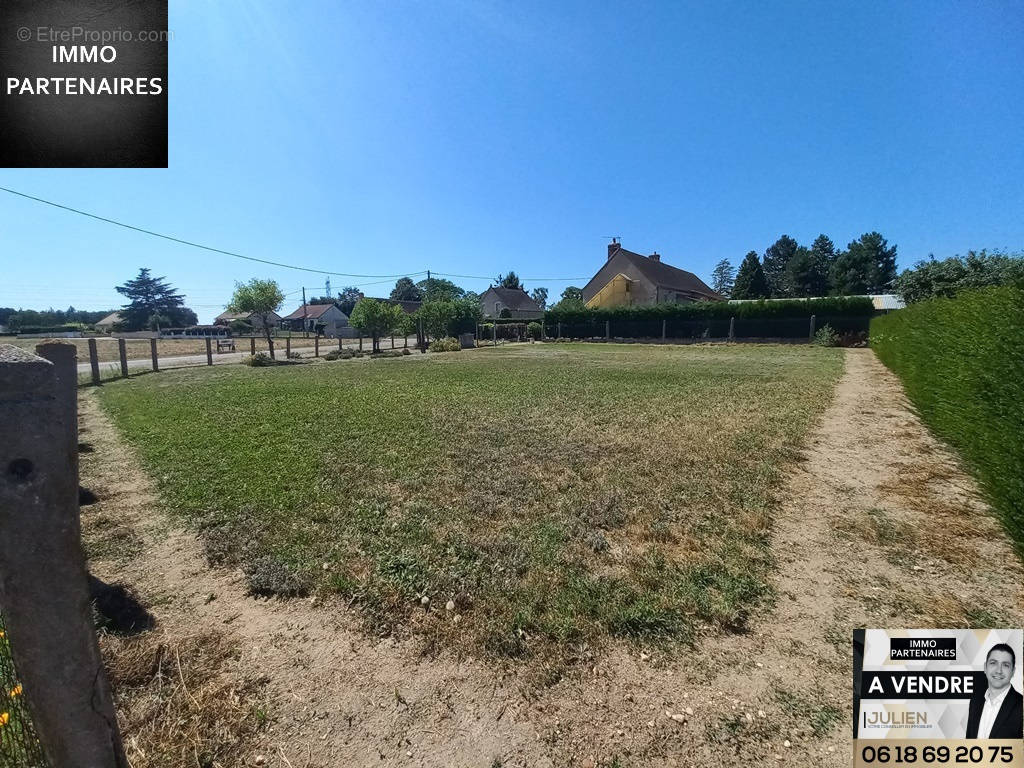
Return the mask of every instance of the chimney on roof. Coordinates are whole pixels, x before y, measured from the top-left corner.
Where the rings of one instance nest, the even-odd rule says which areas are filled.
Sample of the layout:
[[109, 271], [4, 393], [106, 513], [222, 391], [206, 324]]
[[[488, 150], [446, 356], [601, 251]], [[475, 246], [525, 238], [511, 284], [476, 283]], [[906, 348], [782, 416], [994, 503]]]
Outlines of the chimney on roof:
[[649, 257], [652, 261], [660, 262], [661, 256], [657, 252], [653, 252]]
[[617, 238], [613, 237], [611, 242], [607, 247], [607, 255], [608, 261], [620, 250], [621, 246]]

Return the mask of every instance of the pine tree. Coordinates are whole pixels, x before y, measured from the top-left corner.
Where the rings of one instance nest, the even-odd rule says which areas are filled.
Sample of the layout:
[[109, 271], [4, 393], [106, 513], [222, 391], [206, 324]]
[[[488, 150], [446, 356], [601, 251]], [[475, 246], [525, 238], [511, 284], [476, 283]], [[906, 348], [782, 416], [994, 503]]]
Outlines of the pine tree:
[[408, 277], [403, 277], [398, 279], [393, 290], [391, 292], [390, 297], [392, 300], [413, 301], [422, 301], [423, 297], [423, 293], [417, 285]]
[[797, 241], [784, 233], [772, 246], [765, 250], [762, 268], [770, 289], [771, 297], [781, 297], [787, 295], [785, 280], [785, 270], [788, 263], [799, 247]]
[[735, 281], [735, 271], [728, 259], [723, 259], [716, 264], [712, 274], [712, 288], [719, 294], [726, 297], [731, 295]]
[[128, 330], [139, 330], [149, 327], [151, 318], [157, 316], [168, 321], [170, 325], [195, 324], [195, 313], [184, 307], [184, 297], [166, 283], [164, 277], [155, 278], [150, 275], [150, 268], [141, 268], [137, 277], [120, 286], [116, 286], [115, 290], [128, 298], [131, 302], [121, 307], [121, 325]]
[[812, 249], [799, 247], [787, 264], [785, 272], [785, 282], [787, 290], [787, 295], [798, 298], [823, 296], [827, 293], [829, 282], [826, 262], [820, 259]]
[[755, 251], [750, 251], [745, 257], [737, 273], [731, 295], [735, 299], [752, 299], [769, 298], [770, 290], [762, 266]]
[[496, 282], [497, 286], [512, 289], [520, 289], [525, 290], [525, 286], [522, 285], [520, 280], [514, 271], [510, 271], [507, 275], [499, 275]]

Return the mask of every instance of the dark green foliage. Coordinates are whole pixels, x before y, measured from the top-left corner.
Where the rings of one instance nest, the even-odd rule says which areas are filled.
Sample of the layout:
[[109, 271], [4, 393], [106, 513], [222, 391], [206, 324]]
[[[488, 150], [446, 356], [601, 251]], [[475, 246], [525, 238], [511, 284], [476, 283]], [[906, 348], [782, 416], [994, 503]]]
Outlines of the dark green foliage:
[[877, 232], [864, 233], [858, 240], [849, 243], [846, 251], [838, 255], [833, 263], [829, 273], [832, 292], [838, 295], [876, 294], [888, 292], [892, 288], [892, 284], [896, 277], [896, 246], [889, 246], [885, 238]]
[[418, 282], [416, 285], [422, 292], [424, 301], [432, 301], [443, 300], [452, 301], [466, 297], [466, 291], [449, 280], [432, 276], [429, 280], [425, 279]]
[[731, 318], [808, 318], [813, 314], [820, 316], [870, 316], [874, 311], [871, 300], [864, 297], [822, 297], [808, 300], [754, 301], [733, 303], [727, 302], [702, 302], [594, 309], [564, 310], [552, 309], [545, 313], [545, 322], [549, 325], [554, 322], [602, 322], [606, 320], [686, 319]]
[[350, 315], [355, 306], [364, 294], [356, 287], [350, 286], [342, 289], [338, 296], [338, 306], [340, 310], [347, 315]]
[[531, 339], [540, 340], [542, 336], [542, 327], [540, 323], [536, 322], [530, 322], [527, 326], [527, 333]]
[[52, 308], [45, 310], [19, 310], [12, 308], [0, 308], [0, 325], [6, 325], [13, 331], [28, 333], [38, 332], [32, 328], [41, 328], [54, 331], [58, 328], [64, 328], [68, 330], [80, 330], [82, 326], [91, 326], [116, 310], [90, 311], [76, 310], [73, 306], [69, 306], [67, 310], [56, 310]]
[[824, 261], [812, 250], [800, 246], [786, 265], [784, 277], [788, 295], [795, 297], [817, 297], [826, 295], [828, 291], [828, 264]]
[[1013, 285], [1024, 288], [1024, 254], [1007, 254], [983, 250], [979, 252], [969, 251], [965, 257], [956, 256], [942, 260], [930, 259], [917, 262], [912, 269], [905, 270], [895, 281], [894, 288], [907, 303], [911, 303], [937, 297], [950, 298], [965, 290], [994, 286]]
[[964, 292], [954, 299], [932, 299], [874, 319], [871, 325], [871, 344], [882, 361], [901, 377], [908, 395], [928, 425], [959, 452], [978, 478], [985, 494], [1024, 555], [1024, 364], [1024, 291], [1011, 286]]
[[749, 251], [745, 257], [737, 273], [731, 295], [732, 299], [753, 299], [768, 298], [770, 294], [769, 285], [761, 264], [755, 251]]
[[496, 281], [496, 286], [512, 289], [521, 289], [525, 290], [525, 286], [522, 285], [520, 280], [514, 271], [510, 271], [507, 275], [499, 275]]
[[151, 277], [149, 268], [141, 268], [137, 277], [120, 286], [116, 286], [115, 290], [129, 299], [129, 303], [120, 310], [121, 324], [125, 330], [133, 331], [146, 328], [155, 315], [164, 316], [171, 326], [188, 326], [197, 324], [197, 318], [194, 312], [184, 307], [184, 298], [162, 278]]
[[799, 247], [797, 241], [788, 235], [782, 235], [776, 242], [765, 251], [762, 267], [770, 289], [770, 295], [777, 298], [789, 295], [785, 280], [785, 271], [787, 265]]
[[423, 291], [408, 277], [403, 277], [398, 279], [393, 290], [391, 292], [390, 297], [392, 300], [413, 301], [423, 301]]
[[537, 287], [531, 293], [531, 297], [543, 310], [546, 306], [548, 295], [548, 289], [544, 287]]

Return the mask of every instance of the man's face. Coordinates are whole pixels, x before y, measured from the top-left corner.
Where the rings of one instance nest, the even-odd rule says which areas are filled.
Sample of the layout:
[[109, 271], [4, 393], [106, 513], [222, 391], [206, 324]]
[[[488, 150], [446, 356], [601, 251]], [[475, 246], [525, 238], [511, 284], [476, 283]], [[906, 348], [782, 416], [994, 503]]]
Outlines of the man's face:
[[1001, 691], [1009, 685], [1012, 677], [1014, 664], [1012, 656], [1008, 652], [1000, 650], [993, 650], [989, 655], [986, 663], [985, 672], [990, 690]]

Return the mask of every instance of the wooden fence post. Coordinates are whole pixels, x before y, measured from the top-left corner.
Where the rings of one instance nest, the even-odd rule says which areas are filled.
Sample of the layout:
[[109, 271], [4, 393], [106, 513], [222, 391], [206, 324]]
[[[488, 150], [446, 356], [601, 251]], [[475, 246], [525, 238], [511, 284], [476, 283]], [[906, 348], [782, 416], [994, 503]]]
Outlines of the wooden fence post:
[[121, 369], [122, 377], [126, 378], [129, 376], [126, 350], [126, 341], [122, 338], [118, 338], [118, 347]]
[[812, 314], [810, 318], [809, 335], [809, 339], [813, 340], [815, 335], [816, 325], [816, 315]]
[[314, 338], [314, 343], [315, 357], [318, 358], [319, 356], [319, 339], [320, 337], [318, 332]]
[[563, 324], [559, 321], [557, 324], [557, 338], [561, 340], [562, 334], [561, 329]]
[[342, 351], [343, 347], [343, 339], [339, 332], [338, 341], [338, 352]]
[[497, 347], [497, 340], [496, 333], [497, 323], [495, 322], [492, 326], [492, 340], [493, 346]]
[[606, 341], [610, 340], [610, 321], [606, 319], [605, 324], [605, 335]]
[[391, 349], [395, 349], [395, 342], [393, 333], [392, 333], [390, 339], [391, 337]]
[[255, 336], [250, 337], [250, 351], [251, 355], [256, 355], [256, 347]]
[[51, 342], [36, 347], [46, 358], [6, 345], [0, 345], [0, 465], [0, 596], [12, 652], [38, 739], [51, 766], [127, 767], [111, 694], [95, 636], [78, 512], [77, 436], [77, 362], [75, 346]]
[[210, 336], [206, 336], [205, 341], [207, 364], [211, 366], [213, 365], [211, 338]]
[[360, 332], [358, 346], [359, 351], [363, 351], [363, 338]]
[[663, 343], [666, 339], [666, 330], [667, 320], [663, 317], [662, 324], [662, 332], [661, 336]]
[[151, 352], [152, 369], [155, 373], [159, 371], [157, 338], [150, 339]]
[[729, 341], [735, 341], [735, 316], [730, 317], [728, 336]]
[[290, 358], [291, 352], [291, 338], [290, 334], [286, 339], [286, 358]]
[[89, 338], [88, 343], [92, 380], [94, 385], [100, 385], [100, 373], [98, 357], [97, 342], [95, 338]]

